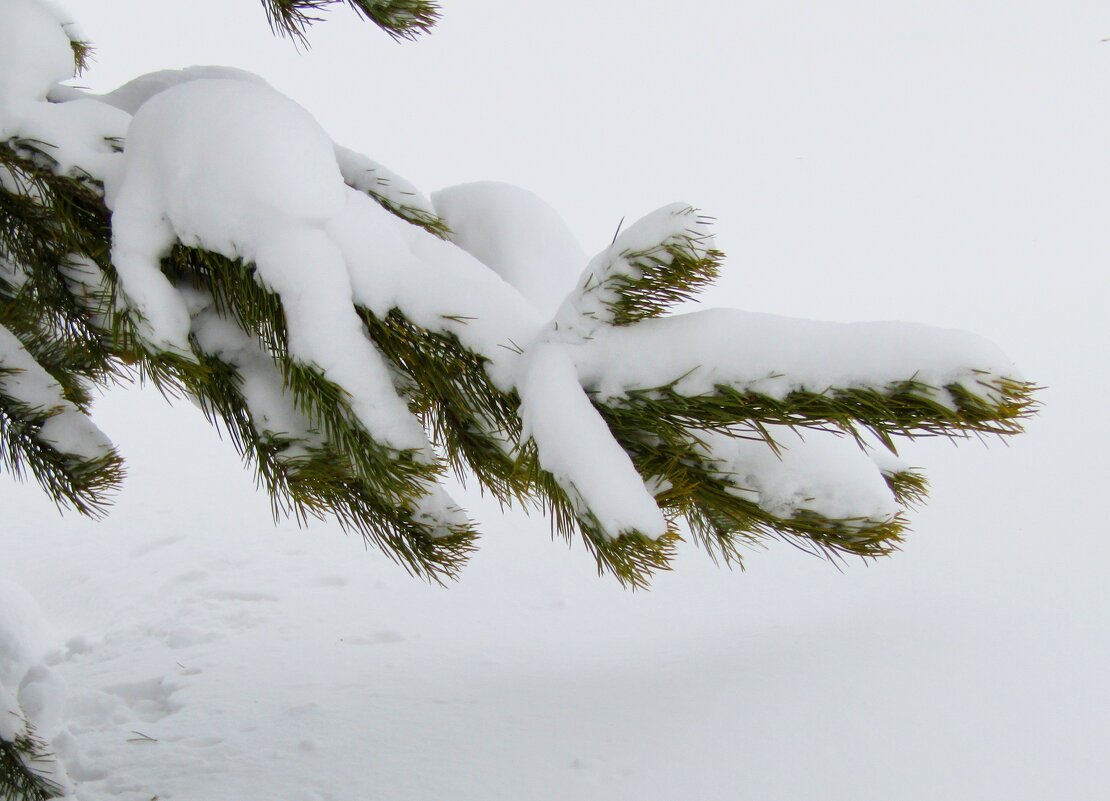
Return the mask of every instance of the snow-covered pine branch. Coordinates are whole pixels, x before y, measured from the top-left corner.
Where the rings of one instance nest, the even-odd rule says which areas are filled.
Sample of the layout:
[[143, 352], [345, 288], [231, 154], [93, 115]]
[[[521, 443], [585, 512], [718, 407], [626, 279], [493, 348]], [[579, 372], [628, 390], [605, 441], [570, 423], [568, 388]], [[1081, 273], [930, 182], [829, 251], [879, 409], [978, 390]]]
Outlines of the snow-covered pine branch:
[[[230, 436], [272, 496], [276, 515], [335, 516], [421, 576], [450, 577], [473, 546], [475, 527], [437, 481], [448, 468], [507, 502], [541, 508], [563, 536], [581, 533], [603, 569], [636, 586], [666, 565], [684, 529], [726, 561], [740, 558], [739, 546], [773, 535], [823, 553], [882, 554], [896, 545], [906, 525], [903, 507], [924, 497], [924, 477], [888, 455], [899, 436], [1018, 433], [1033, 408], [1032, 387], [997, 349], [973, 335], [899, 323], [832, 324], [727, 309], [673, 313], [715, 278], [722, 262], [704, 217], [688, 204], [671, 204], [624, 228], [609, 247], [589, 260], [555, 212], [525, 190], [490, 183], [454, 187], [425, 197], [404, 179], [362, 154], [334, 143], [307, 112], [256, 76], [223, 67], [154, 72], [102, 96], [67, 87], [81, 35], [40, 0], [0, 0], [0, 255], [7, 276], [0, 285], [0, 399], [18, 414], [36, 413], [34, 442], [74, 456], [59, 471], [32, 460], [28, 467], [55, 496], [79, 478], [87, 483], [81, 511], [93, 511], [120, 476], [117, 458], [86, 418], [88, 387], [124, 377], [152, 381], [166, 392], [187, 394]], [[295, 34], [330, 2], [270, 3], [271, 20]], [[358, 10], [418, 20], [424, 3], [359, 2]], [[19, 401], [30, 381], [51, 400]], [[3, 429], [5, 454], [23, 447]], [[65, 421], [67, 438], [50, 433]]]

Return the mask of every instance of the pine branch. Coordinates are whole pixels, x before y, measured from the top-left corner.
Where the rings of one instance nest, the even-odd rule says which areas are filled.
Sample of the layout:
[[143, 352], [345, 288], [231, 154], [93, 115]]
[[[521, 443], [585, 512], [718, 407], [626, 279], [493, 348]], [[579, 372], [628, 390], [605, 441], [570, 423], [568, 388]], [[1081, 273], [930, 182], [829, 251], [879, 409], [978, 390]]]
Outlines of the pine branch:
[[[661, 316], [676, 304], [694, 299], [700, 291], [715, 282], [724, 253], [712, 247], [712, 239], [706, 228], [712, 218], [700, 216], [695, 209], [688, 207], [672, 213], [682, 227], [654, 245], [634, 250], [624, 250], [614, 262], [618, 269], [612, 267], [598, 279], [601, 285], [606, 285], [615, 297], [607, 302], [613, 325], [628, 325], [647, 318]], [[689, 222], [684, 224], [683, 218], [688, 218]]]
[[286, 464], [282, 477], [287, 483], [289, 497], [294, 500], [300, 513], [307, 512], [317, 517], [332, 514], [345, 530], [356, 532], [414, 575], [439, 582], [456, 576], [475, 546], [476, 533], [470, 523], [458, 523], [447, 527], [437, 515], [424, 512], [418, 504], [400, 504], [389, 501], [351, 473], [344, 454], [326, 449]]
[[434, 487], [441, 467], [378, 445], [354, 419], [342, 390], [312, 368], [295, 362], [288, 356], [283, 313], [279, 299], [252, 279], [250, 266], [199, 250], [177, 247], [165, 263], [166, 272], [179, 281], [189, 280], [193, 288], [212, 301], [214, 313], [225, 315], [242, 329], [244, 341], [262, 343], [262, 359], [273, 373], [274, 394], [287, 399], [286, 417], [296, 415], [304, 418], [300, 428], [315, 433], [310, 439], [289, 438], [285, 432], [273, 432], [255, 416], [250, 398], [242, 393], [243, 380], [234, 364], [203, 351], [203, 342], [196, 343], [207, 371], [200, 381], [185, 378], [189, 393], [199, 398], [211, 421], [222, 421], [242, 454], [256, 466], [260, 480], [273, 499], [275, 515], [293, 515], [299, 522], [332, 513], [346, 530], [354, 530], [416, 574], [437, 580], [453, 575], [472, 546], [474, 534], [468, 522], [441, 520], [422, 511], [422, 501]]
[[426, 331], [410, 322], [396, 309], [382, 321], [363, 309], [362, 316], [375, 343], [415, 384], [410, 394], [414, 411], [420, 414], [460, 478], [472, 475], [502, 503], [532, 505], [551, 518], [553, 531], [568, 540], [579, 534], [597, 561], [599, 572], [609, 572], [626, 584], [643, 588], [653, 571], [665, 569], [674, 552], [675, 534], [656, 540], [629, 532], [613, 538], [589, 511], [573, 501], [550, 473], [541, 468], [534, 440], [521, 441], [522, 431], [518, 413], [519, 397], [502, 393], [491, 384], [484, 370], [485, 358], [465, 348], [455, 337]]
[[615, 535], [605, 527], [580, 499], [571, 497], [564, 486], [549, 472], [542, 468], [535, 440], [527, 439], [519, 445], [516, 463], [517, 474], [526, 480], [541, 510], [551, 521], [553, 534], [569, 542], [578, 536], [595, 559], [599, 574], [608, 573], [616, 578], [621, 584], [635, 588], [648, 588], [652, 575], [661, 570], [668, 570], [680, 539], [673, 525], [661, 537], [651, 538], [635, 531], [624, 531]]
[[[15, 208], [3, 221], [1, 245], [20, 252], [22, 260], [36, 265], [53, 264], [49, 288], [107, 355], [84, 373], [97, 380], [123, 375], [154, 383], [166, 396], [195, 395], [213, 419], [221, 421], [241, 451], [255, 461], [261, 482], [270, 490], [276, 514], [291, 514], [301, 521], [331, 512], [342, 524], [375, 542], [415, 573], [436, 579], [453, 574], [472, 545], [473, 532], [466, 523], [447, 530], [420, 510], [417, 501], [433, 487], [440, 468], [373, 443], [353, 420], [344, 392], [310, 367], [288, 358], [284, 316], [279, 298], [256, 283], [250, 267], [210, 253], [178, 247], [164, 263], [168, 275], [204, 290], [219, 309], [233, 316], [279, 358], [288, 391], [322, 430], [327, 446], [289, 459], [288, 444], [256, 428], [229, 368], [208, 357], [197, 361], [176, 354], [148, 351], [138, 332], [135, 314], [120, 302], [118, 279], [106, 257], [110, 238], [109, 219], [96, 185], [52, 173], [50, 158], [24, 141], [0, 150], [1, 164], [23, 180], [6, 183], [17, 190], [0, 192], [0, 210]], [[29, 450], [26, 435], [4, 453], [17, 473], [27, 464], [48, 482], [72, 472], [72, 487], [62, 487], [57, 497], [82, 502], [78, 487], [90, 481], [48, 450]], [[7, 282], [9, 318], [18, 319], [17, 309], [40, 308], [47, 294], [40, 292], [30, 299], [26, 285], [18, 288]], [[74, 252], [91, 254], [82, 279], [61, 254]], [[13, 435], [35, 428], [30, 425], [7, 425]], [[71, 371], [75, 365], [59, 354], [58, 366]], [[34, 332], [39, 320], [25, 320]], [[89, 270], [100, 271], [90, 282]]]
[[651, 573], [665, 568], [674, 552], [675, 534], [655, 540], [630, 532], [614, 538], [580, 502], [573, 501], [550, 473], [542, 469], [534, 440], [523, 440], [518, 411], [519, 397], [502, 393], [492, 385], [484, 371], [485, 358], [465, 348], [455, 337], [422, 330], [395, 310], [382, 321], [363, 309], [362, 316], [376, 345], [415, 383], [409, 393], [415, 411], [420, 414], [461, 479], [470, 474], [503, 503], [533, 505], [551, 518], [554, 532], [568, 540], [579, 534], [598, 563], [599, 571], [610, 573], [628, 585], [645, 587]]

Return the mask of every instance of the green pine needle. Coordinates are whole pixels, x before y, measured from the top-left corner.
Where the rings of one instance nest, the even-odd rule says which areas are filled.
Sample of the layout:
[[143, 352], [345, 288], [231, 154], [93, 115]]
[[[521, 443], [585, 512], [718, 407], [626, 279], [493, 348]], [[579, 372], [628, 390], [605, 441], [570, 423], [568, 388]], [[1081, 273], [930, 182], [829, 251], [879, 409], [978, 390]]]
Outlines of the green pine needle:
[[924, 474], [916, 468], [911, 468], [892, 472], [884, 472], [883, 477], [898, 502], [906, 507], [915, 508], [924, 504], [928, 497], [928, 481]]
[[75, 74], [79, 76], [83, 74], [88, 68], [95, 52], [94, 48], [90, 42], [79, 40], [71, 40], [70, 43], [74, 58], [75, 70]]

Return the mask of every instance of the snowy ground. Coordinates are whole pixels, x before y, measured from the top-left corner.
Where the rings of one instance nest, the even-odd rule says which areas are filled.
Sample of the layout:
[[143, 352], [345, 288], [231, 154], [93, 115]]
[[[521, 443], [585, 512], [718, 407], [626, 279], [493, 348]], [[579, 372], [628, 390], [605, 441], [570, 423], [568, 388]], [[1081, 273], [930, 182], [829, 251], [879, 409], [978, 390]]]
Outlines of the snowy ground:
[[[97, 419], [129, 459], [130, 478], [107, 523], [58, 517], [35, 488], [0, 482], [4, 544], [0, 575], [31, 591], [54, 628], [54, 669], [68, 687], [59, 726], [72, 732], [80, 754], [67, 762], [83, 801], [322, 801], [326, 799], [700, 799], [877, 800], [1104, 798], [1110, 737], [1110, 594], [1103, 574], [1110, 554], [1100, 502], [1110, 470], [1110, 436], [1100, 422], [1109, 388], [1105, 227], [1110, 167], [1106, 154], [1110, 17], [1093, 2], [1038, 12], [1002, 3], [971, 16], [961, 4], [819, 12], [794, 2], [774, 13], [744, 4], [705, 4], [716, 14], [740, 10], [715, 26], [615, 1], [588, 31], [516, 4], [453, 2], [443, 29], [426, 42], [373, 66], [411, 78], [360, 105], [368, 28], [321, 28], [315, 51], [302, 58], [267, 40], [255, 3], [217, 30], [198, 1], [195, 18], [144, 19], [159, 47], [137, 48], [125, 23], [135, 3], [82, 2], [84, 26], [100, 47], [102, 88], [148, 69], [221, 60], [261, 72], [316, 112], [337, 139], [363, 148], [428, 188], [488, 176], [532, 187], [565, 213], [590, 249], [607, 243], [617, 220], [681, 198], [715, 213], [729, 268], [714, 302], [771, 312], [840, 319], [899, 318], [969, 328], [997, 340], [1045, 390], [1045, 411], [1011, 447], [920, 443], [907, 452], [932, 478], [933, 496], [903, 553], [883, 562], [835, 567], [781, 546], [751, 556], [746, 574], [719, 570], [692, 548], [648, 593], [630, 593], [595, 575], [587, 553], [549, 541], [545, 524], [467, 497], [487, 536], [459, 585], [427, 587], [330, 525], [271, 525], [267, 502], [190, 406], [169, 410], [158, 396], [120, 392], [101, 401]], [[650, 103], [681, 88], [704, 117], [676, 121]], [[378, 145], [355, 135], [379, 107], [398, 108], [405, 125], [373, 126]], [[646, 59], [644, 43], [668, 37], [667, 55]], [[467, 123], [445, 132], [435, 113], [445, 108]], [[581, 56], [547, 75], [560, 47]], [[495, 100], [543, 78], [514, 105]]]
[[213, 446], [189, 408], [163, 412], [159, 399], [126, 395], [104, 403], [103, 419], [131, 455], [133, 476], [108, 526], [54, 520], [34, 492], [4, 488], [11, 538], [4, 572], [35, 591], [66, 652], [55, 668], [68, 685], [68, 724], [85, 757], [70, 766], [88, 799], [455, 799], [730, 798], [775, 799], [1098, 798], [1105, 787], [1099, 766], [1108, 741], [1106, 594], [1098, 566], [1108, 552], [1082, 503], [1050, 505], [1043, 498], [1068, 497], [1059, 471], [1051, 411], [1031, 445], [992, 454], [973, 447], [938, 471], [937, 502], [919, 518], [918, 533], [905, 553], [875, 565], [848, 564], [843, 572], [784, 547], [753, 556], [748, 574], [720, 572], [694, 552], [649, 593], [629, 594], [593, 576], [586, 554], [548, 542], [541, 522], [501, 518], [487, 506], [490, 536], [460, 584], [445, 590], [419, 583], [329, 526], [271, 528], [263, 498], [253, 498], [229, 448]]
[[587, 554], [549, 542], [542, 524], [481, 507], [491, 533], [461, 583], [448, 589], [426, 586], [330, 526], [270, 527], [265, 500], [252, 495], [230, 449], [214, 444], [190, 407], [165, 411], [159, 398], [121, 395], [103, 403], [102, 421], [130, 455], [133, 475], [109, 525], [55, 519], [32, 488], [3, 489], [8, 515], [5, 574], [35, 591], [66, 652], [55, 668], [68, 685], [67, 723], [85, 758], [70, 764], [84, 799], [166, 799], [666, 799], [682, 797], [776, 799], [1101, 798], [1110, 713], [1104, 683], [1110, 661], [1106, 592], [1100, 569], [1108, 550], [1083, 499], [1097, 481], [1094, 463], [1085, 479], [1055, 469], [1081, 455], [1067, 450], [1066, 393], [1060, 392], [1027, 443], [989, 453], [973, 446], [949, 460], [936, 448], [936, 497], [904, 554], [871, 566], [850, 562], [842, 571], [785, 547], [754, 555], [745, 575], [719, 571], [693, 551], [649, 593], [630, 594], [593, 575]]

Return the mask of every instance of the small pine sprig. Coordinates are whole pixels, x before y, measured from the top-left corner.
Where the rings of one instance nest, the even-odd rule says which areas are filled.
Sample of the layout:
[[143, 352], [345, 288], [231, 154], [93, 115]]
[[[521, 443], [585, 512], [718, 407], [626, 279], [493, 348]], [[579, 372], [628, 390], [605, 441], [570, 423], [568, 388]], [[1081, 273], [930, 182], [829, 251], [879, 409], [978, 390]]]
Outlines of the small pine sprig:
[[420, 207], [402, 202], [398, 202], [394, 197], [376, 188], [366, 188], [362, 190], [389, 212], [411, 224], [419, 226], [440, 239], [449, 239], [450, 229], [442, 218]]
[[46, 801], [63, 795], [61, 787], [35, 770], [35, 764], [52, 762], [53, 758], [46, 746], [35, 734], [31, 726], [23, 721], [23, 731], [10, 741], [0, 737], [0, 799], [7, 801]]
[[710, 285], [718, 278], [720, 265], [724, 254], [712, 246], [712, 240], [704, 229], [713, 220], [690, 207], [682, 215], [692, 216], [693, 227], [678, 232], [650, 248], [622, 253], [621, 258], [630, 269], [615, 272], [607, 279], [616, 297], [609, 303], [613, 325], [628, 325], [647, 318], [661, 316], [678, 303], [694, 299], [701, 290]]
[[692, 299], [717, 278], [723, 253], [715, 248], [707, 226], [712, 220], [688, 205], [676, 204], [660, 209], [639, 221], [628, 230], [615, 236], [612, 244], [592, 259], [579, 281], [579, 288], [568, 297], [555, 320], [556, 328], [573, 330], [601, 325], [627, 326], [648, 318], [661, 316], [678, 303]]
[[75, 68], [75, 74], [78, 76], [83, 75], [89, 67], [95, 53], [95, 49], [90, 42], [78, 39], [71, 39], [70, 43], [74, 58]]
[[347, 0], [349, 5], [395, 38], [413, 39], [417, 36], [431, 30], [439, 19], [440, 13], [438, 4], [427, 0]]
[[896, 470], [882, 472], [884, 479], [897, 501], [904, 506], [911, 508], [921, 506], [928, 499], [929, 482], [923, 472], [915, 468], [904, 468]]
[[445, 221], [436, 214], [432, 205], [417, 190], [411, 183], [382, 165], [360, 153], [336, 144], [335, 149], [338, 164], [345, 183], [350, 187], [369, 196], [389, 212], [411, 224], [417, 225], [440, 239], [447, 239], [451, 231]]

